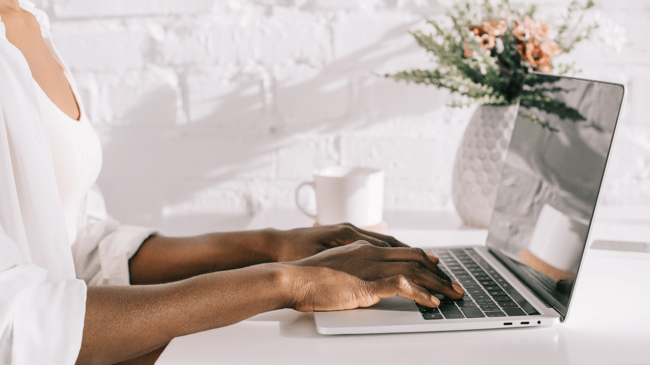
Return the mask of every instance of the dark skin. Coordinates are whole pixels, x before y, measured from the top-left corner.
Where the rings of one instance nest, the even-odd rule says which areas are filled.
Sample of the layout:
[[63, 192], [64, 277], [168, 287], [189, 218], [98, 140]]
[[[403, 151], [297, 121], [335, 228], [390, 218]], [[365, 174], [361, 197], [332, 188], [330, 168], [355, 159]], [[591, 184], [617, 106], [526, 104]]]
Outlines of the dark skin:
[[232, 324], [270, 310], [289, 308], [301, 311], [343, 310], [370, 306], [382, 299], [398, 295], [433, 308], [440, 303], [430, 292], [438, 292], [455, 299], [463, 297], [462, 289], [446, 277], [437, 266], [437, 259], [416, 248], [411, 248], [391, 237], [361, 230], [349, 224], [282, 231], [269, 229], [257, 231], [218, 233], [186, 238], [154, 237], [147, 239], [129, 263], [132, 284], [153, 284], [127, 287], [89, 287], [84, 335], [78, 363], [109, 363], [142, 356], [124, 364], [151, 364], [170, 340], [174, 337]]
[[[232, 324], [264, 312], [282, 308], [291, 308], [301, 311], [339, 310], [370, 306], [382, 299], [397, 295], [430, 307], [438, 306], [440, 301], [430, 293], [437, 292], [457, 300], [464, 295], [459, 285], [450, 281], [437, 267], [437, 259], [387, 236], [362, 230], [347, 224], [282, 231], [269, 229], [260, 231], [217, 233], [185, 238], [156, 236], [148, 238], [129, 262], [130, 279], [133, 286], [88, 287], [82, 343], [77, 364], [153, 364], [166, 345], [175, 337]], [[0, 17], [5, 26], [7, 39], [23, 54], [37, 83], [60, 110], [75, 120], [79, 119], [80, 111], [63, 71], [45, 46], [38, 24], [32, 15], [20, 8], [17, 0], [0, 0]]]

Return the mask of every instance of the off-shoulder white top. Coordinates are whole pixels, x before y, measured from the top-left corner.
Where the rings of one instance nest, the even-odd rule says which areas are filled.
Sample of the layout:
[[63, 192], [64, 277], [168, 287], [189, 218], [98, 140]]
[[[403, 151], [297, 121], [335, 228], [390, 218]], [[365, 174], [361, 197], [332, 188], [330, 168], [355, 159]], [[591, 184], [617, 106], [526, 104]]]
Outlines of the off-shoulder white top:
[[94, 185], [102, 164], [101, 144], [84, 110], [73, 81], [51, 42], [47, 16], [28, 1], [20, 1], [21, 8], [34, 14], [39, 23], [47, 46], [65, 71], [81, 112], [80, 121], [70, 118], [53, 103], [36, 82], [23, 55], [6, 39], [4, 25], [0, 20], [0, 364], [74, 364], [80, 348], [85, 314], [86, 285], [129, 285], [128, 261], [154, 229], [122, 225], [107, 215], [102, 196]]

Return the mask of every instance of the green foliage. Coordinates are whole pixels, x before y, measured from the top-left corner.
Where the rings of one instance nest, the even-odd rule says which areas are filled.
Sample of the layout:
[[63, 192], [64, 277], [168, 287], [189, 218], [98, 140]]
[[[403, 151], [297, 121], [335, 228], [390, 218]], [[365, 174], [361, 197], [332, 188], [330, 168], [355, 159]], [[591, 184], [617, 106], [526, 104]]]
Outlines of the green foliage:
[[[521, 57], [518, 43], [512, 33], [513, 19], [523, 20], [525, 16], [534, 17], [536, 10], [536, 5], [515, 8], [506, 0], [494, 4], [489, 0], [484, 0], [480, 3], [476, 0], [469, 0], [465, 2], [458, 2], [446, 11], [446, 15], [451, 21], [451, 27], [446, 27], [434, 19], [425, 19], [435, 32], [428, 34], [419, 30], [410, 32], [418, 44], [433, 55], [437, 68], [430, 70], [417, 69], [384, 75], [395, 80], [435, 86], [439, 88], [446, 88], [461, 96], [460, 100], [452, 101], [450, 107], [464, 107], [474, 104], [505, 105], [520, 102], [522, 106], [533, 107], [575, 121], [585, 120], [577, 111], [548, 97], [546, 93], [561, 91], [556, 88], [539, 86], [549, 79], [543, 80], [534, 73], [529, 62]], [[594, 6], [593, 1], [589, 0], [583, 6], [576, 0], [571, 5], [558, 30], [557, 44], [567, 53], [579, 42], [589, 37], [595, 28], [590, 26], [579, 32], [571, 32], [571, 25], [583, 20], [584, 11]], [[502, 47], [489, 50], [482, 48], [470, 27], [480, 25], [489, 20], [499, 21], [503, 13], [508, 14], [508, 27], [504, 34], [499, 37]], [[562, 75], [575, 70], [575, 64], [562, 64], [556, 70]], [[534, 122], [550, 130], [555, 129], [535, 116], [526, 115]]]
[[595, 3], [591, 0], [587, 0], [586, 4], [582, 5], [576, 0], [574, 0], [570, 5], [567, 13], [561, 18], [562, 22], [557, 31], [557, 42], [559, 47], [566, 53], [572, 51], [579, 42], [590, 38], [594, 30], [598, 28], [598, 24], [591, 24], [582, 29], [578, 28], [572, 28], [572, 24], [579, 24], [584, 21], [585, 11], [594, 7]]

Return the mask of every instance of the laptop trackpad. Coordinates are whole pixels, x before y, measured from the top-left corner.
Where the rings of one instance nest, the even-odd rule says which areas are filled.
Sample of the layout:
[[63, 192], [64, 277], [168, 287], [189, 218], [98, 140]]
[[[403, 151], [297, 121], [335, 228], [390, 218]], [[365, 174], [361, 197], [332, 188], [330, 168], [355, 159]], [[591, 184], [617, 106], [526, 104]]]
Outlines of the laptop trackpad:
[[395, 297], [381, 300], [380, 302], [372, 306], [365, 308], [366, 309], [376, 309], [394, 311], [419, 311], [413, 302], [414, 301], [409, 300], [396, 296]]

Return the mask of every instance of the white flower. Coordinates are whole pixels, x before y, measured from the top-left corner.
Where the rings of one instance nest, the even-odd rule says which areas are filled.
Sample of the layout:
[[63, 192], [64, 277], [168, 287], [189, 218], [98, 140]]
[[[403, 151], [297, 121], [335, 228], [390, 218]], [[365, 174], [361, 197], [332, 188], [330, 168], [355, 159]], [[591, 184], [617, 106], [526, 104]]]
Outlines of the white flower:
[[497, 53], [497, 54], [501, 54], [504, 50], [504, 46], [503, 42], [501, 38], [497, 38], [496, 41], [495, 49]]

